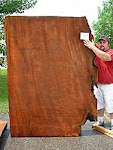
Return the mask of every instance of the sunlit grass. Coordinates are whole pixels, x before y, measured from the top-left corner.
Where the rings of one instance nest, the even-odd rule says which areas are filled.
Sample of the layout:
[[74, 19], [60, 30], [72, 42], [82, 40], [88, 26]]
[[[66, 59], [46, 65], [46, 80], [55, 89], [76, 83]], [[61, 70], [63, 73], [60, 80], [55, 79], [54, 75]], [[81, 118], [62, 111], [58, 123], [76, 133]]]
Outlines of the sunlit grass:
[[8, 113], [9, 109], [8, 108], [8, 93], [7, 78], [7, 70], [2, 70], [1, 68], [0, 73], [0, 113]]

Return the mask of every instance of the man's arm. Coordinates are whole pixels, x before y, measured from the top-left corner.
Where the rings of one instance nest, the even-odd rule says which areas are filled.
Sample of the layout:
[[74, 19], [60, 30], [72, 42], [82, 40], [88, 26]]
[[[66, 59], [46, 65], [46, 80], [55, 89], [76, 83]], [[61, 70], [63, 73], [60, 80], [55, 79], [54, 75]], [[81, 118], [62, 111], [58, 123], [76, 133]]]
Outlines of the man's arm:
[[96, 55], [98, 57], [102, 60], [107, 61], [111, 61], [111, 56], [108, 54], [102, 51], [95, 46], [94, 43], [88, 40], [85, 40], [84, 43], [84, 45], [93, 51]]

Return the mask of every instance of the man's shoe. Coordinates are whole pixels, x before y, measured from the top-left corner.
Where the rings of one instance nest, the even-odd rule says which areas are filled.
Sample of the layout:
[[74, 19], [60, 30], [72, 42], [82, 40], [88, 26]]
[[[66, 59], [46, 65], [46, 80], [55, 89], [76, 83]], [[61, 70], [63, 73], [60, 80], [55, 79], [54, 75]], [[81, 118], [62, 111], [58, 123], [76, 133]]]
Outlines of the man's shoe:
[[99, 119], [99, 121], [97, 121], [96, 125], [101, 126], [105, 127], [104, 126], [104, 120], [102, 123]]
[[111, 125], [111, 130], [113, 133], [113, 125]]

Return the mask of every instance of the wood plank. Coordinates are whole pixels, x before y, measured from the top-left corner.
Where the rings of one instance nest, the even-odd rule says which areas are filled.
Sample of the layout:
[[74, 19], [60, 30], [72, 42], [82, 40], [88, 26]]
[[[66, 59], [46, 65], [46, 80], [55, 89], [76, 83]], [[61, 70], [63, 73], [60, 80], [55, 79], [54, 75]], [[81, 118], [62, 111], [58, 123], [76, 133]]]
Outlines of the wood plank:
[[111, 121], [111, 120], [109, 116], [105, 113], [104, 112], [104, 116], [110, 123]]
[[94, 39], [85, 17], [39, 17], [7, 16], [5, 20], [5, 28], [7, 48], [8, 70], [8, 81], [9, 103], [10, 120], [11, 136], [79, 136], [81, 132], [81, 125], [83, 125], [88, 117], [91, 115], [96, 119], [96, 101], [91, 90], [91, 77], [96, 78], [96, 70], [93, 68], [92, 61], [94, 57], [94, 53], [86, 47], [84, 45], [82, 40], [80, 40], [80, 33], [83, 32], [89, 33], [90, 40]]
[[7, 122], [5, 121], [1, 121], [0, 119], [0, 136], [1, 136], [7, 124]]
[[104, 134], [113, 138], [113, 131], [110, 130], [101, 126], [99, 126], [95, 124], [93, 125], [93, 129]]

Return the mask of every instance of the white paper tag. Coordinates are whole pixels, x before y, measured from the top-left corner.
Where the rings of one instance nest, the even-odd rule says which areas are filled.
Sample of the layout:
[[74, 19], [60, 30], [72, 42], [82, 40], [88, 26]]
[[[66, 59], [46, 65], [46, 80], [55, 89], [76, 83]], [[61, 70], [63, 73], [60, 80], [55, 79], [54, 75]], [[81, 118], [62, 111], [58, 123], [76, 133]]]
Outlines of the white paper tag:
[[87, 33], [81, 32], [80, 35], [80, 39], [83, 40], [89, 40], [89, 33]]

